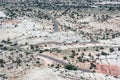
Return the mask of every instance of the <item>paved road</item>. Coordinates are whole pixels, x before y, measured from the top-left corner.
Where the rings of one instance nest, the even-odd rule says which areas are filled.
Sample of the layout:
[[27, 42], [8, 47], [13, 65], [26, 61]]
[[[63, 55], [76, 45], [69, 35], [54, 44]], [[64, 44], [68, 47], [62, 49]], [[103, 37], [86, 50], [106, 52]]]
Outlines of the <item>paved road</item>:
[[51, 15], [51, 14], [47, 12], [47, 10], [40, 9], [40, 11], [47, 15], [48, 15], [48, 16], [52, 21], [54, 24], [54, 28], [53, 26], [54, 32], [58, 32], [59, 30], [59, 26], [60, 26], [58, 21], [52, 16]]
[[38, 55], [51, 60], [61, 64], [64, 65], [65, 65], [69, 64], [63, 61], [50, 56], [42, 54], [40, 54]]
[[[56, 62], [65, 66], [65, 65], [70, 64], [63, 61], [50, 56], [42, 54], [39, 54], [39, 56], [41, 56], [45, 58], [49, 59]], [[92, 71], [82, 69], [80, 68], [77, 69], [80, 70], [84, 72], [88, 72], [88, 73]]]

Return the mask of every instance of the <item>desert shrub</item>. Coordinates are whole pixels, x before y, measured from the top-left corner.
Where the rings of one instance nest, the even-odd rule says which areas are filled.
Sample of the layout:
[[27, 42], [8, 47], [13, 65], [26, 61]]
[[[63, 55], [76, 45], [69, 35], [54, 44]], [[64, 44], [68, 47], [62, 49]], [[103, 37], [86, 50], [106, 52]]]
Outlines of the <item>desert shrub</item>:
[[110, 52], [114, 52], [114, 48], [110, 48]]
[[67, 64], [66, 66], [65, 64], [65, 68], [69, 70], [77, 70], [77, 67], [71, 64]]
[[108, 55], [106, 52], [102, 51], [101, 54], [102, 55]]

